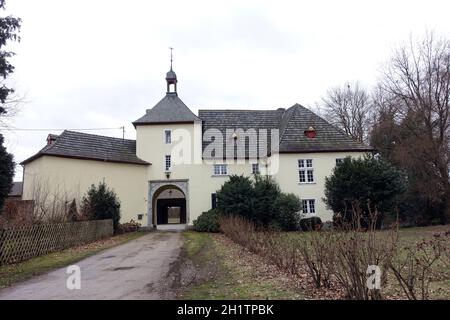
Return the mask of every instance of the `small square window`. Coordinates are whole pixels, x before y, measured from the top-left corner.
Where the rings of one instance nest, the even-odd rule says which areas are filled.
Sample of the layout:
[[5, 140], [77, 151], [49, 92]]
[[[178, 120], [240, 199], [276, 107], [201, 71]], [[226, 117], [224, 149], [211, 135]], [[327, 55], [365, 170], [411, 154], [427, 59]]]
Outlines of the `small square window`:
[[298, 160], [298, 166], [301, 168], [305, 167], [304, 166], [304, 161], [305, 160], [302, 159]]
[[306, 162], [306, 164], [308, 168], [312, 167], [312, 159], [307, 159]]
[[214, 165], [214, 175], [227, 175], [227, 165], [225, 164], [218, 164]]
[[345, 160], [342, 158], [336, 158], [336, 165], [342, 164], [341, 163]]
[[258, 163], [254, 163], [253, 165], [252, 163], [252, 174], [260, 174], [259, 164]]

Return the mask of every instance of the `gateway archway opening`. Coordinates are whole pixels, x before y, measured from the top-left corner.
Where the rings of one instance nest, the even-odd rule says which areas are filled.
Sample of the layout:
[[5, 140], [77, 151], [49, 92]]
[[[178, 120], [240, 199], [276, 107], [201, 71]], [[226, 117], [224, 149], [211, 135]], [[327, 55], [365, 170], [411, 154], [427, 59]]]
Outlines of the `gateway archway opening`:
[[181, 189], [173, 185], [166, 185], [159, 188], [155, 193], [153, 197], [154, 219], [157, 225], [186, 224], [186, 199], [185, 195]]

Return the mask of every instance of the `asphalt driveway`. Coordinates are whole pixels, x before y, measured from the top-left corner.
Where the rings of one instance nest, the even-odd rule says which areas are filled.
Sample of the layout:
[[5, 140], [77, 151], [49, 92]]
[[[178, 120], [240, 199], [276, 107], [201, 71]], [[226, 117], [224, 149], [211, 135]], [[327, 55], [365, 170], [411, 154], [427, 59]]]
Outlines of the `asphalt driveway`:
[[0, 300], [9, 299], [86, 299], [90, 300], [109, 299], [171, 299], [173, 295], [167, 282], [167, 278], [170, 267], [178, 258], [182, 244], [181, 233], [167, 233], [154, 232], [119, 246], [107, 250], [76, 263], [80, 268], [81, 289], [67, 289], [66, 282], [70, 275], [66, 273], [67, 267], [55, 270], [46, 274], [39, 276], [0, 291]]

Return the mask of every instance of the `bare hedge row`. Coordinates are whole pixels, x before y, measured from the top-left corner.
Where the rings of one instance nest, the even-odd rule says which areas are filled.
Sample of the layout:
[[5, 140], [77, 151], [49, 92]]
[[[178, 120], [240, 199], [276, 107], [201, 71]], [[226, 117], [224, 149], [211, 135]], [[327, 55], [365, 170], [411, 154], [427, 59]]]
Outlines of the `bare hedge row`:
[[[306, 273], [317, 287], [330, 289], [337, 288], [343, 289], [347, 299], [386, 299], [384, 289], [389, 281], [399, 287], [405, 298], [413, 300], [418, 299], [428, 299], [430, 291], [429, 287], [430, 281], [436, 280], [440, 277], [450, 278], [449, 269], [450, 263], [450, 232], [437, 235], [430, 240], [424, 240], [414, 245], [400, 245], [398, 231], [394, 228], [388, 231], [382, 231], [368, 230], [364, 232], [351, 230], [341, 231], [326, 231], [302, 233], [283, 233], [267, 230], [259, 229], [252, 223], [240, 217], [234, 216], [221, 217], [220, 224], [223, 233], [237, 243], [247, 248], [252, 252], [258, 254], [285, 271], [295, 276]], [[368, 266], [377, 266], [381, 272], [378, 284], [375, 277], [368, 287], [368, 276], [378, 271]]]

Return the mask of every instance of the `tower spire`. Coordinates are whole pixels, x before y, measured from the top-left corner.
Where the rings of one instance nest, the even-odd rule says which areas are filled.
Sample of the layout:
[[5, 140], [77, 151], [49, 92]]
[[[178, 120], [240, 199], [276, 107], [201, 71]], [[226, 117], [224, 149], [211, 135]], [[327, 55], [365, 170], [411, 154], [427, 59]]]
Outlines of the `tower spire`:
[[166, 75], [167, 89], [167, 93], [172, 93], [176, 94], [177, 92], [177, 78], [175, 73], [173, 70], [173, 48], [171, 47], [169, 47], [170, 51], [170, 70]]

